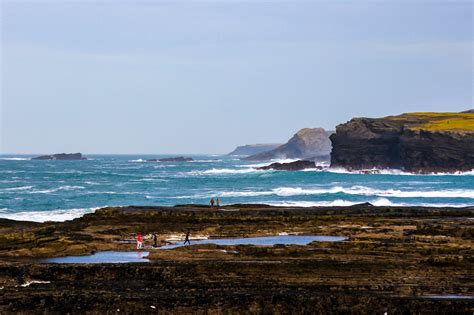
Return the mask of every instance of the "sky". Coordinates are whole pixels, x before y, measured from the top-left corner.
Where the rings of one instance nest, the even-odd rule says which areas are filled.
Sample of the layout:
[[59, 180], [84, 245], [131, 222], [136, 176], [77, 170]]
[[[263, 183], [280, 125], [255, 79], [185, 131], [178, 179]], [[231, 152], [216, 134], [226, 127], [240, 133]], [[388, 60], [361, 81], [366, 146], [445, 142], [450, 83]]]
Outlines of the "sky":
[[56, 153], [60, 152], [161, 154], [186, 153], [226, 153], [241, 144], [286, 142], [295, 132], [304, 127], [323, 127], [330, 130], [354, 117], [377, 117], [414, 111], [460, 111], [473, 108], [473, 1], [257, 1], [107, 1], [17, 1], [1, 0], [1, 82], [0, 153]]

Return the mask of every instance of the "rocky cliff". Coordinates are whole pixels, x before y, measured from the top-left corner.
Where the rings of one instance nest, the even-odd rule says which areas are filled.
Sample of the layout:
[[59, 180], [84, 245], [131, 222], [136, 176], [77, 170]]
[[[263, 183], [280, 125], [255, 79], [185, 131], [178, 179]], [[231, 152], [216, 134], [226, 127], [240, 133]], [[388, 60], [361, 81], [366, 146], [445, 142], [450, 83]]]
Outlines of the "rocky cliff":
[[243, 159], [246, 160], [260, 160], [283, 159], [287, 158], [294, 159], [303, 159], [310, 160], [317, 159], [322, 156], [327, 156], [331, 151], [331, 141], [329, 140], [329, 136], [332, 132], [327, 131], [322, 128], [304, 128], [299, 131], [286, 143], [270, 151], [256, 154]]
[[412, 113], [375, 119], [367, 118], [355, 118], [346, 123], [337, 126], [336, 131], [330, 138], [332, 142], [331, 167], [343, 167], [350, 170], [356, 170], [376, 168], [386, 168], [401, 169], [406, 171], [420, 173], [443, 172], [468, 171], [474, 169], [474, 113], [470, 112], [462, 113]]
[[235, 150], [228, 154], [228, 155], [235, 156], [248, 156], [257, 154], [269, 151], [274, 149], [280, 146], [282, 144], [254, 144], [250, 145], [238, 146]]

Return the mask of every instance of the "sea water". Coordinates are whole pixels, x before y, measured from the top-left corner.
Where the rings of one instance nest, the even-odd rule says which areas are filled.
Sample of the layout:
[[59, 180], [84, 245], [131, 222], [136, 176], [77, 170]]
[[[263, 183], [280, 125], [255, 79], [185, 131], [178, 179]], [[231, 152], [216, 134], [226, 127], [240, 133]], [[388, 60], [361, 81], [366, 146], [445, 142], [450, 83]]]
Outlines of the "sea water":
[[396, 171], [385, 171], [380, 174], [368, 174], [352, 173], [337, 169], [291, 171], [255, 170], [259, 166], [267, 165], [271, 162], [247, 162], [235, 157], [210, 155], [185, 155], [193, 157], [193, 162], [146, 162], [146, 160], [171, 156], [157, 155], [86, 155], [90, 160], [78, 161], [40, 161], [30, 160], [30, 156], [0, 155], [0, 218], [37, 221], [60, 221], [72, 219], [106, 206], [146, 205], [208, 204], [210, 198], [220, 197], [223, 204], [244, 203], [255, 203], [285, 206], [347, 206], [368, 201], [377, 206], [409, 206], [461, 207], [474, 205], [474, 172], [451, 175], [446, 174], [430, 175], [414, 175]]

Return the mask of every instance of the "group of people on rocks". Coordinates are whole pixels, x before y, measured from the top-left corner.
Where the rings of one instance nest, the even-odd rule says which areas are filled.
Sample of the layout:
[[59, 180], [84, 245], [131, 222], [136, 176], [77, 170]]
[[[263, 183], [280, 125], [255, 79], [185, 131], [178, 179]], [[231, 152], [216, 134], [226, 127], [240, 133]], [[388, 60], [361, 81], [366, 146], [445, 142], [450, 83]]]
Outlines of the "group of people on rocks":
[[[136, 237], [137, 249], [143, 249], [143, 240], [140, 232], [138, 232]], [[220, 208], [221, 202], [220, 198], [211, 198], [210, 201], [210, 205], [212, 209], [215, 206]], [[157, 241], [157, 237], [156, 233], [152, 233], [153, 245], [154, 248], [158, 247]], [[188, 230], [185, 235], [184, 245], [189, 244], [190, 244], [189, 235], [190, 235], [190, 231]]]
[[[136, 239], [137, 247], [138, 250], [143, 249], [143, 240], [140, 232], [138, 232], [137, 235]], [[190, 234], [190, 230], [187, 230], [186, 234], [185, 232], [185, 236], [184, 245], [188, 244], [189, 245], [191, 244], [189, 238]], [[154, 249], [158, 247], [157, 240], [157, 235], [156, 233], [152, 233], [153, 245]]]
[[210, 201], [211, 208], [214, 208], [214, 204], [217, 207], [219, 207], [221, 202], [222, 201], [218, 198], [211, 198]]

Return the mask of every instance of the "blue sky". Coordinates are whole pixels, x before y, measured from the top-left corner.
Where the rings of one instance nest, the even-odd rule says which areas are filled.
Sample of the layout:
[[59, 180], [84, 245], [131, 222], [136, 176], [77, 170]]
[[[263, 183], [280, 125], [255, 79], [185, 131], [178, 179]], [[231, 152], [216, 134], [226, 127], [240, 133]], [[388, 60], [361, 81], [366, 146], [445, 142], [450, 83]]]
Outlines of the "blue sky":
[[1, 9], [1, 153], [45, 153], [66, 152], [103, 153], [226, 153], [238, 145], [250, 143], [283, 142], [302, 127], [322, 127], [331, 129], [355, 116], [375, 117], [412, 111], [458, 111], [473, 108], [472, 22], [473, 5], [470, 1], [193, 1], [2, 1]]

